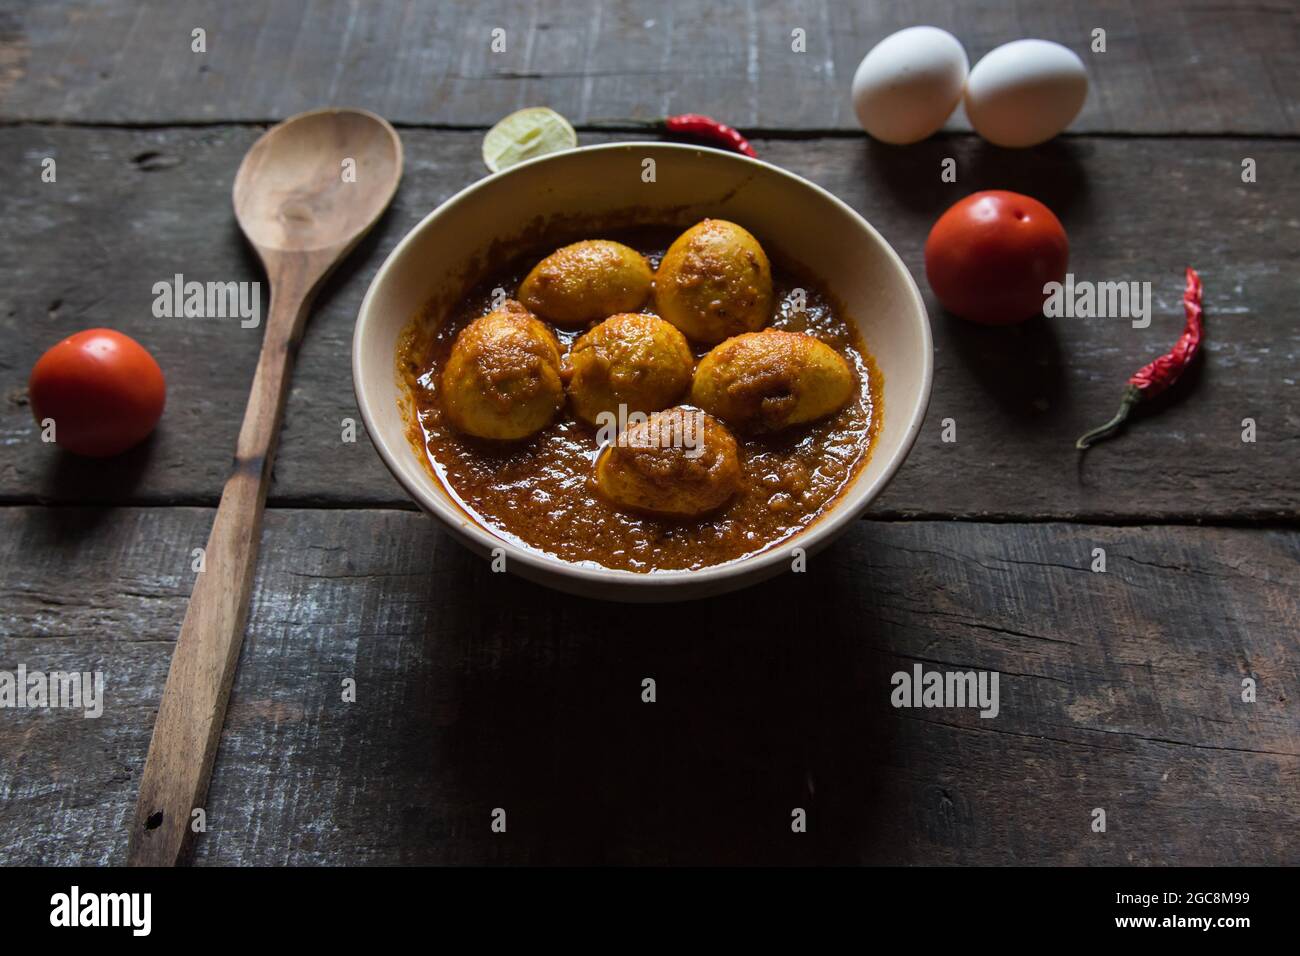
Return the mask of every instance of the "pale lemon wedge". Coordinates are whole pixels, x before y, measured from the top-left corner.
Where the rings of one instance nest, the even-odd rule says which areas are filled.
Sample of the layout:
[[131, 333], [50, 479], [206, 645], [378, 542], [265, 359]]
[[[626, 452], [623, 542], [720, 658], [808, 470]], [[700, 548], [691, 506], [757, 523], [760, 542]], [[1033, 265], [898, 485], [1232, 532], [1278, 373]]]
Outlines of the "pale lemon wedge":
[[489, 130], [483, 141], [482, 157], [489, 170], [495, 172], [536, 157], [573, 148], [577, 145], [577, 136], [572, 126], [564, 117], [548, 107], [533, 107], [520, 110], [505, 117]]

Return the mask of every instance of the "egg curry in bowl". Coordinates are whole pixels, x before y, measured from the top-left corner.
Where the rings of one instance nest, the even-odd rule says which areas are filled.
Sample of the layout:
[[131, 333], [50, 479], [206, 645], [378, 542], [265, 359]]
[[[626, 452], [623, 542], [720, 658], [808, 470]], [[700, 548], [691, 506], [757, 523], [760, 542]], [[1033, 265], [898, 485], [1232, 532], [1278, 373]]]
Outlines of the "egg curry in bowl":
[[733, 561], [788, 541], [824, 514], [866, 462], [880, 421], [880, 377], [858, 334], [831, 297], [793, 263], [773, 265], [761, 243], [740, 224], [707, 218], [679, 234], [651, 227], [520, 257], [487, 278], [452, 310], [429, 307], [409, 323], [398, 346], [399, 372], [410, 399], [409, 437], [417, 452], [454, 499], [480, 524], [509, 542], [571, 562], [637, 572], [701, 568]]

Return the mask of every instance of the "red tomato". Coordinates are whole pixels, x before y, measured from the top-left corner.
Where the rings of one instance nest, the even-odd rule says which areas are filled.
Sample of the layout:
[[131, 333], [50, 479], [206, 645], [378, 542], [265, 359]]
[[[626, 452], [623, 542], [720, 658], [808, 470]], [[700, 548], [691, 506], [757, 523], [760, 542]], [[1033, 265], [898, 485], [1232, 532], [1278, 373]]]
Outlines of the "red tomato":
[[1038, 200], [1014, 192], [994, 190], [974, 193], [950, 207], [933, 226], [925, 246], [926, 273], [933, 291], [946, 309], [967, 320], [990, 325], [1012, 324], [1040, 314], [1046, 295], [1042, 289], [1047, 282], [1064, 282], [1070, 249], [1064, 228], [1054, 214]]
[[29, 382], [30, 403], [38, 424], [49, 418], [55, 422], [55, 444], [77, 454], [98, 457], [115, 455], [139, 443], [152, 432], [164, 409], [165, 383], [162, 371], [150, 353], [130, 337], [110, 329], [91, 329], [74, 334], [58, 343], [42, 355], [33, 368]]

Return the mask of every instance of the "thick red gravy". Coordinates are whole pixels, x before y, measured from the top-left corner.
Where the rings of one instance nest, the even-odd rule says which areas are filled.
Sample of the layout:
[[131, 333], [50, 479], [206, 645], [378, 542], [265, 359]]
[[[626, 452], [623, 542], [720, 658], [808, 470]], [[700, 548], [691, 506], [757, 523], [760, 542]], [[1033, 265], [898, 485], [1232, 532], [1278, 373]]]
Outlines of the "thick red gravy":
[[[713, 514], [685, 521], [671, 521], [623, 512], [600, 496], [591, 475], [597, 449], [595, 429], [576, 420], [566, 407], [542, 433], [519, 443], [499, 444], [459, 435], [445, 421], [438, 392], [441, 373], [459, 331], [474, 319], [492, 310], [495, 289], [512, 296], [529, 267], [556, 247], [552, 244], [512, 261], [479, 285], [448, 314], [431, 306], [411, 321], [398, 347], [398, 368], [415, 412], [407, 433], [417, 454], [465, 511], [490, 532], [522, 547], [577, 563], [638, 572], [702, 568], [742, 558], [786, 543], [823, 516], [868, 458], [881, 416], [879, 373], [855, 330], [829, 295], [773, 258], [774, 291], [777, 304], [771, 327], [814, 335], [848, 359], [859, 385], [851, 403], [830, 418], [773, 436], [738, 438], [743, 476], [741, 491]], [[676, 232], [655, 229], [600, 235], [626, 243], [646, 255], [655, 269]], [[555, 330], [564, 351], [584, 331]], [[806, 305], [801, 313], [792, 307], [796, 287], [806, 291]], [[640, 311], [655, 312], [653, 296]], [[698, 360], [709, 348], [693, 345]]]

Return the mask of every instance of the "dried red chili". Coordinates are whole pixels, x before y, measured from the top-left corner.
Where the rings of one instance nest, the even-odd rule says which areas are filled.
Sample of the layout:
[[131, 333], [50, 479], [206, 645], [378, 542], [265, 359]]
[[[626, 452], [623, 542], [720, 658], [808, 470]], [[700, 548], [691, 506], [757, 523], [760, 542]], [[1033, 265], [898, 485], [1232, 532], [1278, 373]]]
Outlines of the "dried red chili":
[[1076, 443], [1076, 448], [1083, 450], [1100, 440], [1110, 437], [1122, 427], [1132, 410], [1140, 401], [1154, 397], [1175, 383], [1197, 355], [1203, 336], [1202, 284], [1196, 271], [1189, 267], [1186, 271], [1186, 283], [1183, 300], [1186, 317], [1184, 330], [1173, 349], [1140, 369], [1130, 378], [1119, 411], [1108, 423], [1081, 436]]
[[751, 157], [757, 158], [757, 153], [747, 139], [733, 127], [707, 116], [700, 114], [687, 113], [670, 116], [659, 120], [603, 120], [593, 121], [585, 125], [597, 127], [632, 127], [657, 130], [691, 138]]
[[706, 116], [698, 114], [681, 114], [667, 117], [663, 122], [664, 128], [671, 133], [694, 137], [706, 142], [710, 142], [748, 156], [757, 158], [757, 154], [746, 138], [738, 131], [732, 127]]

